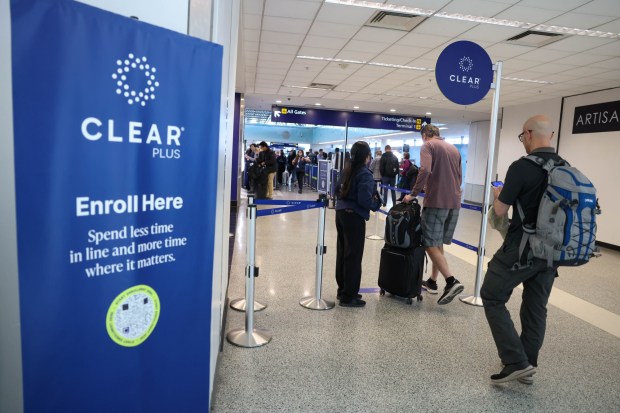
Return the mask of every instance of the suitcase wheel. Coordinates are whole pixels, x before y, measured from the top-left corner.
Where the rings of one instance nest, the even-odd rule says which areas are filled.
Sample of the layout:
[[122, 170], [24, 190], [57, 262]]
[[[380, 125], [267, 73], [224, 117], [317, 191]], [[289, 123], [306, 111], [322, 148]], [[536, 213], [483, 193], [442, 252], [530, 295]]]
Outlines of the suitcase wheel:
[[406, 302], [408, 305], [412, 305], [413, 301], [412, 298], [408, 298], [407, 297]]
[[380, 296], [384, 296], [385, 295], [385, 291], [384, 289], [380, 289], [380, 293], [379, 291]]

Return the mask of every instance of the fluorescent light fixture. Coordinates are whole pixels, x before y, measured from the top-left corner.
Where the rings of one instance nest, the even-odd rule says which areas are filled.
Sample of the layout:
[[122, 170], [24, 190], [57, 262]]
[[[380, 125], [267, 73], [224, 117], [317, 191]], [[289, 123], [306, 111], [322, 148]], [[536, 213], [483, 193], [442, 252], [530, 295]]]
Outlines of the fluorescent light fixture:
[[434, 69], [428, 68], [410, 66], [377, 62], [366, 61], [346, 59], [333, 58], [313, 56], [299, 55], [295, 58], [310, 60], [315, 60], [342, 63], [355, 64], [376, 66], [392, 68], [422, 71], [434, 71]]
[[553, 84], [553, 82], [538, 80], [532, 80], [519, 78], [507, 77], [502, 77], [503, 80], [515, 81], [522, 82], [526, 82], [542, 84]]
[[321, 103], [318, 103], [318, 102], [313, 105], [317, 106], [321, 106]]
[[277, 100], [276, 99], [275, 103], [279, 104], [283, 102], [281, 100]]
[[361, 107], [358, 106], [354, 106], [353, 109], [358, 109]]
[[327, 142], [318, 142], [317, 145], [322, 144], [330, 144], [344, 142], [344, 139], [340, 139], [342, 140], [329, 141]]
[[594, 37], [616, 39], [620, 38], [620, 33], [599, 31], [532, 23], [513, 20], [501, 19], [457, 13], [440, 12], [436, 10], [428, 10], [411, 7], [386, 4], [375, 2], [356, 0], [325, 0], [326, 3], [360, 7], [406, 14], [451, 19], [486, 24], [490, 24], [508, 27], [513, 27], [522, 29], [544, 31], [553, 33]]
[[439, 127], [438, 130], [446, 130], [449, 128], [447, 127]]
[[433, 114], [431, 112], [427, 112], [426, 111], [425, 115], [429, 116]]
[[390, 109], [390, 112], [396, 112], [396, 109]]

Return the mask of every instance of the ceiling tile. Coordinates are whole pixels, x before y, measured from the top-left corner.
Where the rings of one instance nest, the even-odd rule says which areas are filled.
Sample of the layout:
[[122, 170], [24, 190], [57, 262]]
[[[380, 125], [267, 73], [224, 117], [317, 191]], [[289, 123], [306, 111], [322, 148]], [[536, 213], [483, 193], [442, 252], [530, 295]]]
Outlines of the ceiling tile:
[[545, 62], [549, 62], [564, 58], [570, 56], [574, 56], [574, 53], [563, 51], [550, 50], [542, 48], [537, 48], [519, 56], [518, 59], [521, 59], [533, 62], [541, 63]]
[[524, 6], [554, 10], [567, 12], [590, 2], [592, 0], [547, 0], [543, 1], [539, 0], [523, 0], [519, 1], [519, 6]]
[[392, 30], [384, 28], [368, 27], [362, 27], [356, 35], [352, 38], [356, 40], [369, 41], [378, 41], [386, 43], [392, 43], [398, 40], [408, 33], [403, 31], [397, 30]]
[[620, 17], [620, 7], [618, 7], [618, 0], [594, 0], [586, 3], [582, 6], [572, 11], [578, 13], [586, 13], [599, 15], [604, 16], [609, 16]]
[[456, 36], [477, 26], [479, 23], [470, 22], [441, 18], [428, 18], [413, 30], [418, 34], [427, 34], [434, 35], [440, 33], [446, 36]]
[[493, 17], [500, 19], [515, 20], [523, 22], [536, 23], [540, 24], [545, 22], [562, 14], [563, 12], [532, 7], [527, 7], [519, 5], [515, 5]]
[[291, 45], [295, 45], [300, 46], [305, 36], [301, 34], [275, 32], [263, 30], [261, 36], [261, 42], [278, 44]]
[[519, 56], [532, 51], [532, 47], [516, 45], [500, 43], [485, 49], [490, 56], [492, 60], [498, 60], [509, 59], [514, 57]]
[[376, 55], [382, 53], [387, 47], [385, 43], [381, 43], [366, 41], [355, 40], [351, 40], [343, 49], [343, 51], [349, 51], [358, 52], [356, 51], [372, 53]]
[[400, 39], [394, 46], [412, 46], [426, 48], [434, 48], [443, 44], [451, 41], [451, 37], [445, 36], [434, 35], [424, 34], [419, 34], [414, 31]]
[[[394, 45], [385, 50], [381, 55], [388, 54], [386, 55], [400, 56], [407, 59], [409, 61], [413, 58], [419, 57], [433, 49], [431, 48], [417, 46], [405, 45]], [[375, 59], [379, 62], [379, 56]]]
[[372, 60], [375, 62], [391, 64], [405, 65], [411, 61], [411, 57], [402, 55], [395, 55], [386, 53], [382, 53]]
[[495, 1], [481, 0], [454, 0], [441, 9], [442, 12], [458, 13], [462, 14], [488, 17], [492, 17], [511, 6], [504, 3], [499, 3]]
[[320, 98], [327, 94], [329, 92], [325, 90], [311, 89], [306, 89], [302, 92], [301, 96], [303, 97], [316, 98]]
[[[586, 67], [578, 67], [563, 72], [561, 73], [568, 76], [583, 77], [588, 77], [595, 76], [599, 74], [609, 72], [609, 70], [604, 68]], [[616, 74], [620, 80], [620, 72]]]
[[593, 29], [595, 30], [611, 32], [620, 33], [620, 19], [617, 19], [613, 21], [599, 26]]
[[348, 39], [355, 35], [360, 29], [360, 25], [351, 25], [341, 24], [330, 22], [321, 22], [315, 21], [312, 25], [309, 32], [310, 35], [315, 35], [331, 37], [336, 37]]
[[267, 31], [280, 32], [303, 34], [307, 33], [312, 23], [312, 20], [299, 19], [288, 17], [284, 17], [264, 16], [262, 28]]
[[[554, 63], [563, 64], [567, 64], [577, 66], [589, 66], [609, 59], [609, 56], [597, 55], [593, 55], [585, 53], [578, 54], [572, 54], [568, 56], [554, 61]], [[616, 67], [620, 69], [620, 65]]]
[[260, 29], [262, 25], [262, 15], [260, 14], [243, 14], [242, 21], [243, 19], [243, 27], [247, 29]]
[[294, 17], [305, 16], [309, 18], [314, 18], [315, 15], [321, 4], [299, 0], [266, 0], [265, 8], [264, 12], [265, 16]]
[[330, 49], [322, 48], [310, 47], [303, 45], [297, 55], [304, 56], [310, 56], [319, 57], [334, 58], [340, 49]]
[[330, 37], [321, 36], [313, 35], [308, 35], [305, 39], [303, 43], [304, 46], [314, 47], [319, 48], [340, 49], [346, 45], [349, 39]]
[[588, 53], [597, 54], [616, 57], [620, 55], [620, 43], [619, 39], [614, 41], [595, 48], [588, 50]]
[[598, 62], [592, 64], [592, 67], [598, 67], [618, 70], [619, 67], [620, 69], [620, 57], [612, 58], [610, 60], [608, 56], [606, 60]]
[[360, 52], [356, 51], [355, 52], [345, 51], [340, 51], [342, 52], [338, 53], [336, 57], [340, 59], [352, 60], [361, 61], [369, 61], [373, 59], [377, 54], [377, 53]]
[[546, 63], [548, 64], [539, 65], [528, 68], [530, 71], [541, 74], [552, 73], [561, 73], [567, 70], [574, 69], [575, 66], [565, 64], [551, 63]]
[[276, 62], [279, 64], [285, 63], [289, 66], [295, 58], [295, 55], [291, 54], [264, 53], [261, 53], [259, 60], [259, 62]]
[[452, 0], [390, 0], [386, 2], [388, 3], [398, 5], [413, 7], [428, 10], [439, 10], [447, 4]]
[[327, 22], [343, 24], [356, 25], [361, 26], [368, 20], [375, 10], [367, 8], [346, 6], [347, 5], [329, 4], [323, 4], [316, 18], [316, 21], [321, 22]]
[[345, 99], [352, 94], [349, 94], [351, 93], [332, 91], [331, 91], [324, 95], [325, 100], [326, 99]]
[[269, 53], [277, 53], [292, 54], [296, 54], [299, 48], [297, 45], [287, 45], [270, 43], [261, 41], [260, 46], [260, 53], [268, 52]]
[[552, 19], [545, 23], [547, 25], [551, 25], [585, 29], [589, 29], [609, 22], [615, 19], [614, 17], [608, 16], [603, 16], [581, 13], [567, 13]]
[[279, 95], [290, 96], [298, 96], [302, 93], [303, 89], [281, 87], [278, 92]]
[[605, 45], [611, 42], [616, 45], [617, 50], [620, 50], [620, 42], [616, 40], [583, 36], [571, 36], [569, 37], [550, 44], [544, 47], [545, 49], [554, 50], [567, 51], [575, 53], [583, 52], [587, 50], [591, 53], [596, 54], [592, 49]]
[[263, 3], [262, 1], [250, 0], [244, 0], [242, 4], [242, 9], [244, 14], [253, 14], [262, 15], [263, 11]]
[[500, 42], [524, 32], [524, 29], [492, 25], [485, 24], [481, 24], [462, 34], [459, 38], [459, 40], [469, 40], [477, 43], [480, 41], [495, 43]]

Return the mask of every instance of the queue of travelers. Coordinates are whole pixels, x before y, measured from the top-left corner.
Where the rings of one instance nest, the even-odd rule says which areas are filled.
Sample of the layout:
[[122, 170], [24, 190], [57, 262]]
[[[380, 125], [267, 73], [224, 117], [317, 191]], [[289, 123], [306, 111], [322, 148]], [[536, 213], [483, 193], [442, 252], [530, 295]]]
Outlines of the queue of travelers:
[[[438, 301], [439, 305], [449, 304], [465, 288], [455, 277], [444, 255], [444, 245], [450, 245], [458, 220], [461, 203], [462, 168], [460, 153], [454, 146], [443, 139], [436, 126], [429, 124], [421, 128], [422, 143], [419, 168], [405, 151], [403, 161], [399, 164], [389, 145], [384, 146], [385, 152], [377, 150], [372, 159], [370, 147], [365, 141], [354, 142], [336, 186], [336, 207], [337, 251], [335, 273], [337, 285], [337, 298], [341, 307], [364, 307], [366, 303], [360, 293], [366, 224], [372, 211], [376, 211], [387, 204], [387, 188], [380, 195], [377, 184], [396, 186], [396, 176], [400, 177], [401, 187], [410, 189], [410, 193], [401, 197], [399, 201], [410, 202], [423, 191], [424, 197], [421, 221], [424, 248], [432, 263], [431, 276], [421, 283], [429, 294], [438, 294], [438, 275], [442, 275], [445, 281], [443, 292]], [[492, 383], [499, 384], [515, 380], [531, 386], [538, 365], [538, 356], [543, 343], [546, 327], [547, 305], [559, 265], [534, 257], [528, 245], [524, 245], [524, 227], [536, 221], [542, 196], [541, 183], [545, 183], [547, 171], [523, 157], [510, 164], [503, 186], [493, 187], [492, 220], [506, 220], [505, 227], [501, 231], [505, 241], [489, 263], [480, 292], [486, 317], [503, 366], [500, 372], [490, 377]], [[550, 143], [553, 136], [552, 123], [548, 116], [538, 115], [530, 118], [524, 123], [519, 139], [528, 155], [534, 155], [545, 161], [563, 162]], [[285, 157], [281, 153], [277, 160], [298, 182], [302, 183], [306, 164], [312, 164], [315, 158], [326, 154], [322, 151], [305, 153], [300, 150]], [[524, 284], [520, 314], [521, 334], [517, 332], [506, 305], [513, 291], [520, 284]], [[268, 150], [262, 141], [258, 153], [252, 144], [246, 153], [246, 164], [254, 159], [267, 165]], [[506, 216], [510, 207], [514, 210], [509, 224]], [[396, 204], [395, 193], [391, 201]], [[301, 194], [303, 185], [298, 185]]]

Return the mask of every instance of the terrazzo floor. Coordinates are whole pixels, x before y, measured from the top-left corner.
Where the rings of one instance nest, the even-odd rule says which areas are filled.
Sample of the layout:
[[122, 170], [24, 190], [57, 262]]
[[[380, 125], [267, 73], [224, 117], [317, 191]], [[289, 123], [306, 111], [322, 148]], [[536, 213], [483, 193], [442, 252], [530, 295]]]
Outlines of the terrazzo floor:
[[[572, 301], [561, 307], [549, 305], [547, 332], [533, 386], [515, 382], [492, 386], [488, 377], [502, 369], [482, 308], [466, 305], [457, 300], [445, 306], [436, 305], [437, 295], [424, 294], [424, 300], [408, 305], [402, 299], [376, 293], [380, 252], [384, 241], [366, 240], [363, 263], [362, 288], [368, 288], [366, 308], [335, 308], [322, 311], [305, 309], [298, 303], [302, 297], [314, 295], [318, 209], [258, 218], [255, 254], [260, 276], [256, 278], [255, 299], [268, 307], [254, 314], [254, 327], [269, 329], [273, 338], [267, 345], [255, 348], [241, 348], [225, 342], [219, 358], [211, 408], [216, 412], [620, 412], [620, 338], [612, 330], [618, 327], [620, 281], [617, 276], [620, 263], [620, 253], [604, 249], [602, 257], [585, 266], [560, 272], [554, 288], [564, 291], [569, 300], [584, 301], [608, 312], [611, 327], [605, 330], [572, 313]], [[245, 293], [246, 220], [245, 199], [239, 211], [229, 287], [229, 298], [243, 298]], [[334, 210], [327, 210], [322, 297], [335, 301], [336, 287], [334, 277], [336, 232]], [[463, 251], [446, 255], [452, 271], [466, 287], [464, 295], [474, 294], [476, 253], [457, 246]], [[455, 236], [458, 240], [474, 245], [478, 244], [480, 213], [463, 209]], [[275, 191], [274, 199], [316, 200], [316, 192]], [[226, 319], [226, 331], [244, 327], [245, 313], [229, 310]], [[520, 290], [516, 290], [508, 306], [519, 330]], [[490, 229], [487, 240], [489, 257], [501, 243], [499, 236]], [[383, 216], [379, 215], [377, 224], [373, 215], [367, 224], [367, 236], [383, 228]]]

